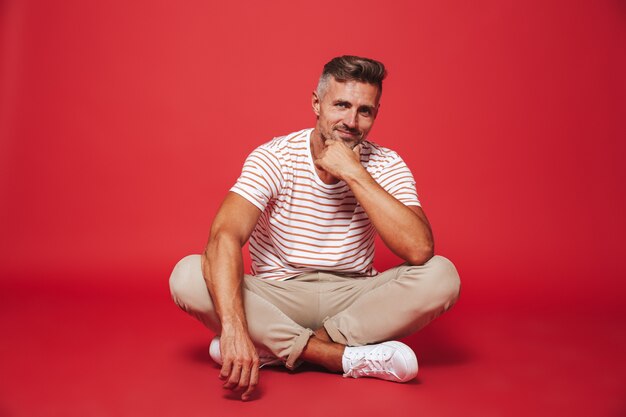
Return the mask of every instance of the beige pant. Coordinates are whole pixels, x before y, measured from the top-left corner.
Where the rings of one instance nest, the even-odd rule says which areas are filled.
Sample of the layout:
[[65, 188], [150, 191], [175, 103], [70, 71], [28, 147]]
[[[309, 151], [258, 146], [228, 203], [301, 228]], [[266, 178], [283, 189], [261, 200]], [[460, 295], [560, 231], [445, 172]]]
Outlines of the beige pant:
[[[420, 329], [451, 307], [458, 299], [460, 287], [459, 276], [453, 264], [444, 257], [436, 256], [421, 266], [402, 265], [388, 270], [374, 277], [354, 278], [322, 272], [307, 273], [285, 281], [264, 280], [248, 275], [244, 276], [244, 306], [251, 338], [255, 344], [285, 361], [288, 368], [292, 369], [314, 330], [324, 327], [333, 341], [344, 345], [357, 346], [401, 338]], [[189, 255], [177, 263], [170, 277], [170, 287], [173, 300], [181, 308], [218, 334], [221, 332], [220, 323], [203, 278], [200, 255]]]

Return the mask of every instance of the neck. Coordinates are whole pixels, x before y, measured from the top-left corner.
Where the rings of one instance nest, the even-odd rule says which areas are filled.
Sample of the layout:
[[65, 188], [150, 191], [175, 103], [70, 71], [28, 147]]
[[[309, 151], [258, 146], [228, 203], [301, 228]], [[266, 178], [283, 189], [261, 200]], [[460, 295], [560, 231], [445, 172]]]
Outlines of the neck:
[[312, 132], [310, 138], [310, 148], [312, 157], [314, 161], [319, 158], [322, 151], [325, 147], [324, 140], [321, 136], [319, 131], [316, 127]]

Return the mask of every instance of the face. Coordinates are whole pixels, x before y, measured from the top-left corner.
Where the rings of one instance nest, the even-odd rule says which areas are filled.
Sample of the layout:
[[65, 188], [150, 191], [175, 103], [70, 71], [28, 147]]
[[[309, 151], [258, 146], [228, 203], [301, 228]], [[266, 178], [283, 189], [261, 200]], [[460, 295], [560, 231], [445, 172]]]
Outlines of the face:
[[319, 133], [323, 141], [330, 139], [341, 140], [351, 148], [362, 142], [367, 136], [377, 115], [378, 110], [379, 90], [376, 85], [355, 81], [338, 82], [331, 76], [325, 92], [321, 98], [314, 91], [312, 101], [313, 109], [317, 117], [316, 129]]

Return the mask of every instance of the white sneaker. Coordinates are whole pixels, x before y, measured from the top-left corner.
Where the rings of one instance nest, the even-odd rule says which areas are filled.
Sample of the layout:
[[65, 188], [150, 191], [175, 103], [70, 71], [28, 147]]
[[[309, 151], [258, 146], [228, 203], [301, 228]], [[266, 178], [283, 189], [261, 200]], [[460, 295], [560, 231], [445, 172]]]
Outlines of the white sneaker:
[[364, 377], [373, 377], [395, 382], [406, 382], [412, 379], [417, 375], [418, 369], [418, 364], [416, 356], [410, 347], [403, 343], [396, 341], [388, 341], [383, 343], [356, 347], [346, 347], [343, 356], [342, 361], [344, 373], [343, 377], [351, 377], [355, 378]]
[[[264, 350], [258, 350], [257, 352], [259, 356], [259, 368], [266, 366], [276, 366], [284, 364], [281, 359], [277, 358], [270, 353]], [[222, 365], [223, 363], [221, 355], [220, 346], [220, 337], [216, 335], [212, 340], [209, 346], [209, 355], [217, 364]]]

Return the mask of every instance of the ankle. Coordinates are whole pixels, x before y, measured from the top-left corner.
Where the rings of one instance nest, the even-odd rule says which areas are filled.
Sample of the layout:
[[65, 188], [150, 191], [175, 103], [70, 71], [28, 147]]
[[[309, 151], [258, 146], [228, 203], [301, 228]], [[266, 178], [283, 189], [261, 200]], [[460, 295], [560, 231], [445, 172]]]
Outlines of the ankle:
[[303, 360], [320, 365], [332, 372], [343, 372], [343, 354], [346, 346], [330, 341], [325, 341], [315, 336], [310, 338], [300, 357]]
[[314, 336], [319, 339], [328, 342], [333, 342], [333, 341], [330, 337], [330, 336], [324, 327], [320, 327], [320, 328], [314, 331]]

